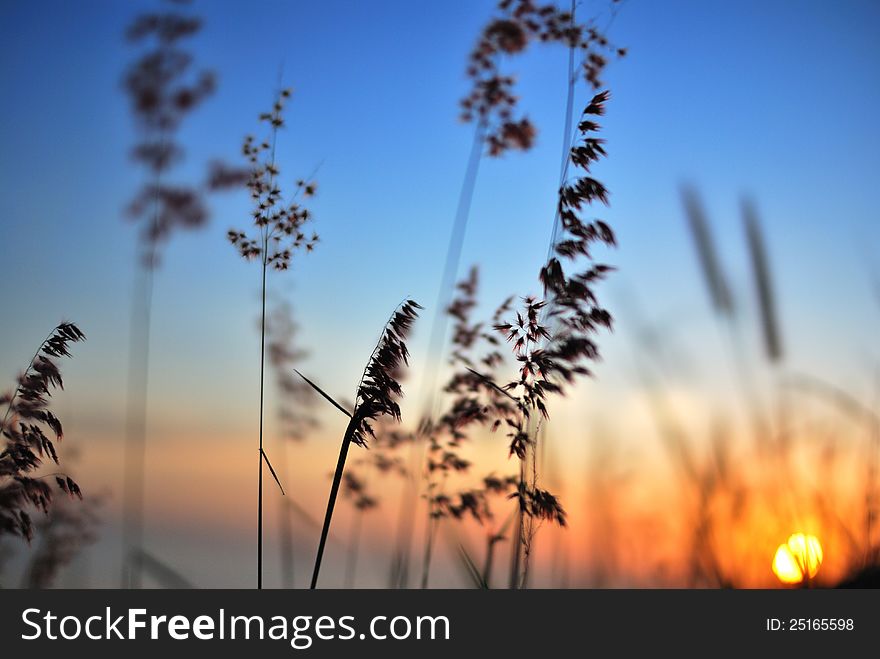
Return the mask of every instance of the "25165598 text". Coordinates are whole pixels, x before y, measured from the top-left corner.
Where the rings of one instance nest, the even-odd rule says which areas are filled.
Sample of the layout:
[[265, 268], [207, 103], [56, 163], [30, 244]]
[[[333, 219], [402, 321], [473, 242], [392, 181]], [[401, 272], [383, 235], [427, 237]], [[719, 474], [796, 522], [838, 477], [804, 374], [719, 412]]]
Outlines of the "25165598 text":
[[854, 618], [789, 618], [785, 619], [775, 618], [766, 618], [766, 631], [854, 631]]

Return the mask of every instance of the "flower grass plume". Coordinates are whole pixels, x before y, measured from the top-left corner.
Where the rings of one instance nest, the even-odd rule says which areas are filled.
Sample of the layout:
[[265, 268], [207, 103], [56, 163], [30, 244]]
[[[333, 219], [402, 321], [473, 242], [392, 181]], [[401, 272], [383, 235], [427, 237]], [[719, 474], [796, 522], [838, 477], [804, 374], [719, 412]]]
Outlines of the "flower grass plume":
[[463, 121], [470, 122], [476, 120], [487, 128], [486, 138], [489, 155], [499, 156], [512, 149], [527, 151], [532, 147], [536, 134], [535, 127], [528, 118], [515, 116], [519, 99], [515, 92], [516, 78], [502, 73], [500, 65], [502, 58], [524, 53], [532, 42], [566, 45], [580, 56], [580, 75], [594, 91], [602, 86], [601, 76], [607, 63], [606, 53], [611, 52], [622, 58], [627, 52], [622, 48], [614, 48], [592, 21], [576, 23], [573, 11], [565, 11], [552, 4], [538, 4], [531, 0], [500, 0], [497, 5], [498, 15], [485, 26], [469, 58], [467, 74], [472, 81], [472, 90], [461, 102]]
[[[61, 441], [63, 437], [62, 424], [49, 408], [49, 402], [54, 388], [63, 388], [62, 377], [55, 360], [62, 357], [70, 357], [69, 344], [85, 340], [85, 335], [72, 323], [65, 322], [58, 325], [40, 346], [19, 381], [14, 393], [0, 397], [0, 404], [6, 404], [7, 408], [0, 426], [0, 433], [5, 440], [5, 446], [0, 455], [0, 534], [18, 535], [30, 542], [33, 535], [33, 523], [25, 508], [29, 503], [48, 515], [53, 492], [44, 478], [33, 476], [46, 458], [59, 465], [59, 460], [54, 443], [47, 433], [54, 435], [55, 441]], [[65, 473], [53, 474], [56, 484], [65, 494], [82, 499], [82, 493], [78, 484]]]
[[129, 204], [128, 213], [132, 220], [142, 222], [141, 261], [146, 268], [154, 268], [158, 262], [158, 248], [176, 229], [194, 229], [204, 226], [209, 219], [201, 188], [168, 181], [170, 170], [183, 159], [184, 149], [175, 139], [179, 126], [215, 89], [215, 75], [209, 70], [192, 71], [193, 56], [181, 47], [181, 42], [197, 34], [203, 25], [199, 18], [174, 12], [141, 14], [129, 27], [126, 34], [128, 41], [136, 46], [148, 45], [144, 53], [128, 68], [123, 82], [140, 135], [132, 151], [132, 159], [146, 169], [151, 179]]
[[401, 369], [408, 364], [408, 352], [405, 342], [421, 307], [414, 300], [406, 300], [395, 311], [387, 323], [367, 363], [357, 388], [354, 410], [349, 412], [311, 381], [303, 377], [321, 395], [350, 418], [343, 437], [329, 496], [310, 587], [316, 589], [326, 541], [328, 537], [334, 509], [343, 477], [349, 447], [353, 443], [366, 448], [369, 438], [377, 437], [372, 424], [386, 415], [399, 423], [401, 419], [401, 411], [397, 401], [403, 394], [400, 379]]
[[[603, 91], [593, 96], [583, 112], [577, 128], [581, 140], [569, 150], [570, 163], [583, 173], [563, 182], [558, 192], [557, 213], [561, 229], [551, 246], [551, 254], [538, 275], [544, 289], [542, 297], [526, 296], [519, 311], [512, 308], [512, 297], [505, 300], [493, 316], [493, 330], [509, 343], [518, 366], [516, 378], [501, 385], [493, 372], [506, 361], [488, 340], [491, 349], [477, 369], [464, 362], [467, 372], [459, 375], [449, 390], [461, 393], [469, 389], [472, 395], [469, 406], [478, 412], [473, 417], [495, 429], [504, 427], [509, 441], [509, 453], [520, 460], [520, 475], [516, 492], [511, 496], [518, 501], [519, 514], [512, 567], [511, 588], [525, 583], [530, 544], [538, 524], [543, 520], [566, 526], [566, 513], [557, 496], [539, 487], [536, 451], [541, 422], [549, 418], [548, 396], [563, 395], [578, 377], [590, 374], [589, 364], [599, 359], [599, 351], [594, 339], [600, 329], [612, 329], [612, 316], [599, 303], [592, 287], [612, 269], [593, 260], [592, 249], [597, 244], [616, 245], [612, 229], [600, 219], [586, 219], [583, 213], [597, 202], [608, 205], [608, 193], [603, 184], [591, 176], [590, 166], [605, 155], [603, 140], [594, 137], [599, 128], [594, 118], [603, 115], [608, 93]], [[524, 553], [524, 572], [520, 572], [520, 548]], [[486, 401], [484, 407], [479, 406], [478, 400]]]
[[399, 379], [399, 372], [402, 367], [408, 365], [408, 352], [405, 341], [418, 314], [422, 307], [412, 300], [407, 300], [395, 312], [389, 321], [365, 369], [357, 390], [354, 414], [355, 425], [351, 440], [358, 445], [367, 447], [368, 437], [374, 438], [375, 434], [370, 422], [384, 415], [388, 415], [398, 422], [402, 419], [397, 399], [402, 396], [402, 388]]
[[252, 213], [256, 233], [249, 235], [241, 230], [230, 230], [227, 235], [230, 241], [238, 250], [241, 256], [249, 260], [260, 258], [264, 265], [279, 270], [288, 270], [294, 252], [301, 248], [311, 252], [318, 240], [317, 233], [307, 237], [303, 231], [303, 225], [311, 219], [311, 212], [296, 200], [300, 197], [313, 197], [317, 190], [316, 182], [301, 179], [296, 182], [295, 189], [289, 201], [285, 202], [278, 181], [280, 170], [275, 161], [275, 144], [278, 130], [284, 126], [283, 111], [285, 103], [292, 94], [290, 88], [280, 92], [273, 105], [272, 111], [260, 114], [260, 120], [271, 126], [271, 139], [259, 142], [249, 134], [245, 139], [241, 150], [250, 165], [250, 174], [246, 184], [254, 205]]
[[[563, 232], [553, 248], [553, 253], [541, 270], [540, 279], [545, 289], [544, 300], [526, 296], [521, 311], [515, 312], [515, 320], [499, 323], [494, 326], [508, 341], [519, 364], [519, 377], [502, 387], [507, 392], [518, 395], [516, 421], [508, 417], [504, 420], [512, 428], [510, 452], [524, 459], [527, 445], [533, 442], [525, 425], [535, 410], [545, 419], [550, 417], [546, 406], [547, 394], [564, 394], [564, 385], [574, 383], [576, 376], [591, 374], [587, 364], [600, 358], [593, 336], [601, 328], [612, 328], [612, 315], [600, 305], [593, 291], [593, 284], [603, 278], [612, 268], [592, 261], [591, 249], [595, 243], [616, 244], [614, 234], [608, 225], [599, 219], [589, 221], [582, 218], [582, 211], [597, 201], [608, 204], [608, 194], [603, 184], [590, 176], [589, 166], [604, 155], [603, 140], [592, 136], [600, 128], [591, 118], [603, 114], [608, 92], [594, 95], [585, 109], [578, 127], [582, 140], [571, 149], [571, 162], [585, 174], [563, 184], [559, 191], [558, 210]], [[574, 272], [566, 272], [563, 261], [582, 267]], [[557, 521], [564, 524], [564, 517], [553, 511]]]

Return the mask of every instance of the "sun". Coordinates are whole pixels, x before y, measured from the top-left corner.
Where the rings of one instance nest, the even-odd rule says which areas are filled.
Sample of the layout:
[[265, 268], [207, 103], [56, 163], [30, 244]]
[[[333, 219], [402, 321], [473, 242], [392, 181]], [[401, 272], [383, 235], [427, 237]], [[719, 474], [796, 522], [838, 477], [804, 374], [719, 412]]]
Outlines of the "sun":
[[786, 543], [779, 546], [773, 560], [772, 569], [781, 582], [787, 584], [800, 584], [815, 577], [819, 570], [823, 559], [823, 552], [820, 542], [815, 536], [802, 533], [796, 533], [791, 535]]

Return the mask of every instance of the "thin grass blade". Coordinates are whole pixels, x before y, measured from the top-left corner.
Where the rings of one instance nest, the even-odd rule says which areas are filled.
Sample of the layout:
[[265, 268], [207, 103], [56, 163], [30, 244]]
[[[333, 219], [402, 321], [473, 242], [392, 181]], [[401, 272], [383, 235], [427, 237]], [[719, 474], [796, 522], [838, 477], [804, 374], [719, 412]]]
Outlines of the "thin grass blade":
[[293, 370], [308, 384], [323, 397], [332, 404], [344, 414], [350, 418], [352, 417], [352, 413], [348, 411], [341, 405], [333, 399], [330, 395], [325, 392], [313, 382], [307, 378], [301, 373], [295, 369]]
[[260, 449], [261, 454], [266, 463], [270, 470], [271, 474], [280, 488], [282, 495], [285, 495], [284, 489], [281, 483], [264, 450]]
[[488, 586], [479, 571], [473, 560], [463, 546], [460, 543], [458, 547], [460, 557], [468, 575], [474, 583], [475, 587], [481, 589], [488, 589]]

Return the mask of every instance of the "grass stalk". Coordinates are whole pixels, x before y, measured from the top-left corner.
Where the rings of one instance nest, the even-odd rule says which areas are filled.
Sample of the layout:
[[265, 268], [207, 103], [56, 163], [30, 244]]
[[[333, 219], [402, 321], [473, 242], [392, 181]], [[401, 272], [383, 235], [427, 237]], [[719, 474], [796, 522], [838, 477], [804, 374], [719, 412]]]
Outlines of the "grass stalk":
[[[431, 420], [436, 412], [438, 367], [443, 353], [448, 324], [447, 308], [451, 298], [460, 266], [461, 255], [483, 151], [487, 127], [486, 120], [480, 120], [475, 127], [471, 147], [458, 199], [456, 212], [450, 237], [440, 286], [438, 290], [436, 312], [432, 324], [428, 347], [425, 377], [422, 382], [422, 420]], [[418, 497], [423, 487], [423, 475], [420, 469], [416, 469], [404, 488], [400, 501], [400, 510], [395, 544], [390, 571], [390, 587], [395, 588], [407, 588]], [[424, 457], [424, 441], [414, 441], [411, 447], [411, 464], [420, 466]]]
[[[150, 265], [143, 265], [138, 263], [133, 297], [129, 338], [128, 388], [126, 406], [126, 434], [124, 446], [124, 467], [123, 498], [125, 511], [123, 529], [122, 587], [136, 589], [142, 588], [142, 562], [132, 559], [143, 548], [144, 522], [146, 434], [149, 376], [149, 364], [152, 306], [154, 283], [154, 268]], [[158, 200], [151, 220], [155, 224], [158, 218]], [[146, 260], [152, 262], [156, 257], [147, 255]], [[155, 185], [159, 185], [158, 174]], [[155, 249], [148, 247], [150, 253]]]
[[[408, 351], [404, 342], [422, 306], [408, 299], [397, 307], [385, 325], [382, 333], [372, 352], [358, 384], [355, 405], [344, 433], [329, 496], [310, 585], [311, 590], [316, 588], [325, 547], [350, 445], [354, 443], [366, 448], [368, 436], [375, 437], [370, 421], [386, 415], [400, 421], [401, 415], [396, 399], [402, 395], [402, 389], [398, 380], [400, 368], [408, 363]], [[315, 390], [341, 410], [346, 410], [310, 380], [303, 378]]]
[[359, 415], [355, 414], [350, 419], [344, 434], [336, 467], [334, 474], [322, 528], [310, 585], [310, 589], [316, 589], [326, 543], [329, 533], [333, 514], [341, 483], [349, 448], [360, 421]]
[[[511, 561], [508, 587], [513, 590], [518, 588], [523, 545], [522, 541], [522, 537], [524, 525], [524, 518], [522, 506], [518, 503], [515, 522], [513, 526], [511, 540]], [[520, 465], [519, 478], [517, 486], [520, 493], [524, 492], [525, 488], [525, 464], [524, 460], [520, 460]]]
[[257, 588], [262, 590], [263, 528], [263, 462], [264, 458], [263, 445], [264, 376], [265, 363], [266, 283], [268, 234], [265, 235], [262, 261], [261, 300], [261, 340], [260, 363], [260, 392], [259, 415], [259, 452], [258, 475], [258, 529]]

